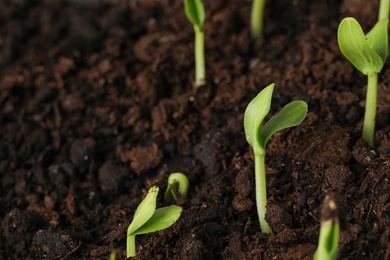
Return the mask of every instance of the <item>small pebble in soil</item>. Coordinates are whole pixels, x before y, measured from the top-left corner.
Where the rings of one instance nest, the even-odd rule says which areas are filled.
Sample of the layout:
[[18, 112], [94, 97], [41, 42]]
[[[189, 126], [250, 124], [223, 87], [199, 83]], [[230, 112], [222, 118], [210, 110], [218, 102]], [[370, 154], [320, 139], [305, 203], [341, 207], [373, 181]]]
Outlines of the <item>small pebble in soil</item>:
[[96, 145], [96, 141], [91, 138], [87, 138], [82, 140], [77, 140], [72, 143], [70, 150], [70, 159], [73, 164], [77, 167], [80, 172], [84, 172], [88, 169], [90, 162], [91, 159], [93, 159], [93, 153], [95, 149]]
[[275, 204], [268, 204], [267, 207], [267, 212], [266, 219], [269, 224], [274, 232], [278, 233], [282, 231], [287, 227], [291, 227], [292, 223], [292, 216], [286, 210], [279, 206]]
[[42, 254], [42, 255], [46, 255], [49, 259], [58, 258], [64, 257], [75, 248], [77, 244], [69, 235], [65, 234], [57, 233], [53, 233], [49, 231], [44, 230], [40, 230], [36, 232], [33, 238], [33, 242], [34, 244]]
[[126, 177], [130, 176], [130, 173], [126, 168], [117, 166], [114, 162], [110, 161], [108, 161], [102, 165], [98, 171], [100, 187], [104, 193], [109, 193], [114, 194], [118, 193], [125, 183], [124, 181]]
[[195, 235], [193, 234], [188, 234], [183, 241], [183, 244], [180, 255], [182, 260], [197, 260], [210, 259], [211, 254], [208, 249], [201, 240], [197, 239]]

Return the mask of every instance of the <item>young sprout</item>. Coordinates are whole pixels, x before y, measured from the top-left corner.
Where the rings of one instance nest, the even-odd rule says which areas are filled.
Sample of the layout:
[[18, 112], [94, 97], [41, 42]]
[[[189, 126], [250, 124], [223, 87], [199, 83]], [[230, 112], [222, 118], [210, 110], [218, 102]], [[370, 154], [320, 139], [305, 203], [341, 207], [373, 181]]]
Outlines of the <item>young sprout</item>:
[[335, 194], [331, 193], [326, 196], [323, 203], [321, 211], [321, 223], [319, 240], [317, 249], [314, 255], [314, 260], [333, 260], [337, 259], [338, 248], [339, 238], [340, 222], [339, 217], [339, 211], [337, 203], [336, 204]]
[[274, 84], [272, 83], [260, 92], [247, 106], [244, 116], [244, 128], [247, 141], [252, 146], [255, 159], [255, 180], [256, 198], [257, 210], [260, 223], [261, 231], [265, 233], [272, 233], [272, 231], [265, 219], [267, 202], [266, 193], [265, 159], [266, 151], [266, 145], [270, 137], [275, 133], [283, 129], [299, 125], [304, 119], [307, 113], [307, 104], [303, 101], [294, 101], [286, 105], [279, 113], [274, 116], [263, 126], [263, 121], [270, 109], [272, 95], [274, 87]]
[[205, 84], [206, 80], [205, 73], [205, 68], [204, 45], [204, 35], [203, 26], [205, 18], [205, 13], [203, 5], [201, 0], [184, 0], [185, 13], [190, 22], [194, 25], [195, 37], [195, 69], [196, 77], [195, 75], [196, 84], [198, 87]]
[[265, 0], [253, 0], [252, 4], [251, 13], [251, 26], [250, 31], [251, 29], [251, 35], [253, 38], [257, 38], [261, 36], [263, 31], [263, 16], [264, 10]]
[[164, 195], [164, 201], [166, 202], [170, 201], [177, 200], [179, 195], [184, 199], [188, 198], [187, 197], [189, 183], [188, 178], [183, 174], [178, 172], [176, 173], [172, 173], [168, 178], [168, 185]]
[[382, 69], [388, 54], [388, 49], [387, 18], [378, 21], [371, 31], [365, 35], [359, 23], [353, 18], [349, 17], [342, 20], [338, 29], [338, 41], [339, 47], [344, 56], [351, 62], [354, 67], [368, 77], [365, 114], [363, 128], [363, 137], [370, 147], [374, 148], [375, 119], [377, 106], [377, 75]]
[[173, 205], [156, 209], [156, 203], [159, 187], [154, 186], [149, 189], [148, 193], [143, 201], [139, 205], [136, 210], [134, 214], [133, 220], [129, 226], [127, 232], [127, 258], [134, 257], [136, 253], [136, 249], [135, 240], [136, 235], [144, 234], [159, 231], [169, 227], [170, 226], [175, 223], [180, 216], [182, 211], [181, 207]]
[[109, 260], [116, 260], [116, 251], [114, 250], [110, 253]]

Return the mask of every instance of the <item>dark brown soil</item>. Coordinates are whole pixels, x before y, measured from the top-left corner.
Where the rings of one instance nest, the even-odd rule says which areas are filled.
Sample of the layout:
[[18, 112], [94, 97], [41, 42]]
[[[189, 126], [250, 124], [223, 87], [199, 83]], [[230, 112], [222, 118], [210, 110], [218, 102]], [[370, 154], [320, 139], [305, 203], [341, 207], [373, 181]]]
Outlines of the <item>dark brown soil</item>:
[[[167, 230], [137, 237], [138, 259], [312, 259], [318, 239], [320, 206], [327, 192], [336, 191], [345, 210], [345, 229], [341, 234], [339, 256], [343, 259], [387, 259], [390, 254], [390, 65], [386, 65], [379, 77], [376, 149], [371, 151], [360, 137], [364, 111], [366, 78], [351, 66], [338, 49], [336, 35], [338, 24], [345, 16], [354, 16], [366, 30], [375, 24], [379, 1], [354, 0], [300, 1], [277, 0], [266, 2], [265, 31], [262, 39], [252, 40], [249, 36], [248, 24], [251, 1], [233, 0], [204, 1], [207, 15], [205, 27], [206, 37], [207, 86], [194, 88], [193, 28], [185, 17], [182, 0], [128, 0], [76, 1], [2, 0], [0, 4], [0, 181], [0, 259], [107, 259], [110, 252], [116, 249], [119, 259], [125, 259], [125, 234], [135, 209], [153, 184], [164, 190], [169, 173], [179, 170], [188, 176], [191, 184], [188, 200], [183, 202], [183, 214], [177, 223]], [[274, 231], [272, 236], [260, 233], [254, 198], [253, 152], [243, 136], [243, 113], [249, 101], [270, 82], [276, 83], [271, 115], [291, 100], [301, 99], [309, 103], [309, 114], [301, 126], [278, 133], [269, 141], [266, 160], [269, 198], [268, 220]], [[163, 206], [162, 191], [157, 202]]]

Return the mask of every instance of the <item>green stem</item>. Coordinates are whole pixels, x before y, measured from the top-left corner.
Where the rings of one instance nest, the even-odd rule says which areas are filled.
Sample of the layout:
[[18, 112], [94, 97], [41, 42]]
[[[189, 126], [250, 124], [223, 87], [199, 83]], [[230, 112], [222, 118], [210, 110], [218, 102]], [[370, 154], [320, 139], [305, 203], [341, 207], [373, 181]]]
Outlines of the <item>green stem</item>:
[[257, 210], [260, 224], [261, 230], [264, 233], [272, 233], [272, 231], [269, 225], [265, 220], [267, 200], [266, 193], [266, 186], [265, 163], [265, 155], [255, 154], [255, 180], [256, 198]]
[[368, 74], [368, 82], [366, 100], [366, 104], [364, 121], [363, 130], [363, 137], [370, 147], [373, 148], [375, 147], [374, 139], [375, 125], [375, 121], [377, 106], [376, 101], [377, 103], [377, 73], [373, 72]]
[[263, 27], [263, 16], [264, 10], [265, 0], [253, 0], [252, 4], [251, 15], [251, 36], [254, 38], [260, 37], [262, 35]]
[[390, 7], [390, 1], [388, 0], [381, 0], [380, 3], [378, 19], [378, 21], [382, 19], [388, 19], [389, 15]]
[[127, 238], [127, 248], [126, 246], [127, 254], [127, 258], [134, 257], [136, 254], [136, 250], [135, 237], [137, 236], [133, 235], [128, 235]]
[[314, 260], [330, 260], [337, 259], [337, 255], [339, 239], [339, 225], [338, 223], [334, 223], [331, 219], [326, 222], [321, 224], [318, 246], [318, 247], [315, 252], [314, 256]]
[[205, 66], [204, 45], [204, 31], [197, 26], [194, 26], [195, 36], [195, 60], [196, 80], [196, 84], [198, 87], [204, 85], [206, 80], [205, 79]]

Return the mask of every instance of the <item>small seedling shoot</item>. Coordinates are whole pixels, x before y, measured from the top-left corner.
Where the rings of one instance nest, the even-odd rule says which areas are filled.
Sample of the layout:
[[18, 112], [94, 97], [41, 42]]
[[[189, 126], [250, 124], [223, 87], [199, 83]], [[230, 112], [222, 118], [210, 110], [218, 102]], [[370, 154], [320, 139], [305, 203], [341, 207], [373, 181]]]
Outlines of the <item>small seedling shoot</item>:
[[388, 39], [387, 26], [388, 22], [387, 18], [379, 20], [373, 28], [365, 35], [359, 23], [353, 18], [349, 17], [342, 20], [338, 29], [338, 44], [340, 49], [343, 54], [352, 64], [355, 68], [368, 77], [365, 113], [363, 127], [363, 137], [371, 148], [375, 147], [374, 139], [376, 110], [377, 110], [377, 86], [378, 74], [382, 69], [388, 54]]
[[244, 128], [247, 141], [252, 146], [255, 159], [255, 184], [257, 209], [261, 230], [263, 233], [273, 233], [269, 225], [265, 220], [267, 200], [266, 195], [265, 157], [266, 153], [266, 145], [270, 137], [277, 132], [283, 129], [299, 125], [305, 119], [307, 112], [307, 104], [303, 101], [294, 101], [286, 105], [280, 112], [275, 115], [263, 126], [263, 122], [270, 109], [274, 84], [272, 83], [260, 92], [247, 106], [244, 116]]
[[109, 258], [109, 260], [116, 260], [116, 251], [114, 250], [110, 253]]
[[322, 207], [321, 212], [321, 223], [319, 239], [318, 246], [316, 251], [314, 255], [314, 260], [333, 260], [337, 259], [338, 248], [339, 240], [340, 222], [339, 217], [339, 211], [338, 206], [335, 199], [335, 195], [332, 193], [325, 197]]
[[127, 258], [136, 256], [136, 248], [135, 239], [136, 235], [145, 234], [162, 230], [169, 227], [177, 221], [180, 216], [182, 211], [181, 207], [174, 205], [164, 207], [156, 209], [156, 202], [159, 188], [153, 185], [149, 190], [145, 198], [139, 205], [136, 210], [134, 215], [133, 220], [129, 226], [127, 232]]
[[205, 13], [203, 5], [201, 0], [184, 0], [185, 13], [189, 21], [193, 24], [195, 33], [195, 74], [195, 79], [197, 87], [204, 85], [206, 81], [205, 72], [205, 66], [204, 43], [204, 32], [203, 28], [205, 17]]
[[265, 0], [253, 0], [252, 4], [251, 13], [251, 25], [250, 32], [251, 30], [251, 35], [253, 38], [257, 38], [261, 36], [263, 32], [263, 16], [264, 10]]
[[172, 201], [176, 201], [180, 195], [183, 199], [187, 198], [189, 183], [188, 178], [182, 173], [176, 172], [178, 173], [172, 173], [168, 178], [168, 183], [167, 188], [164, 195], [164, 201], [167, 202]]

